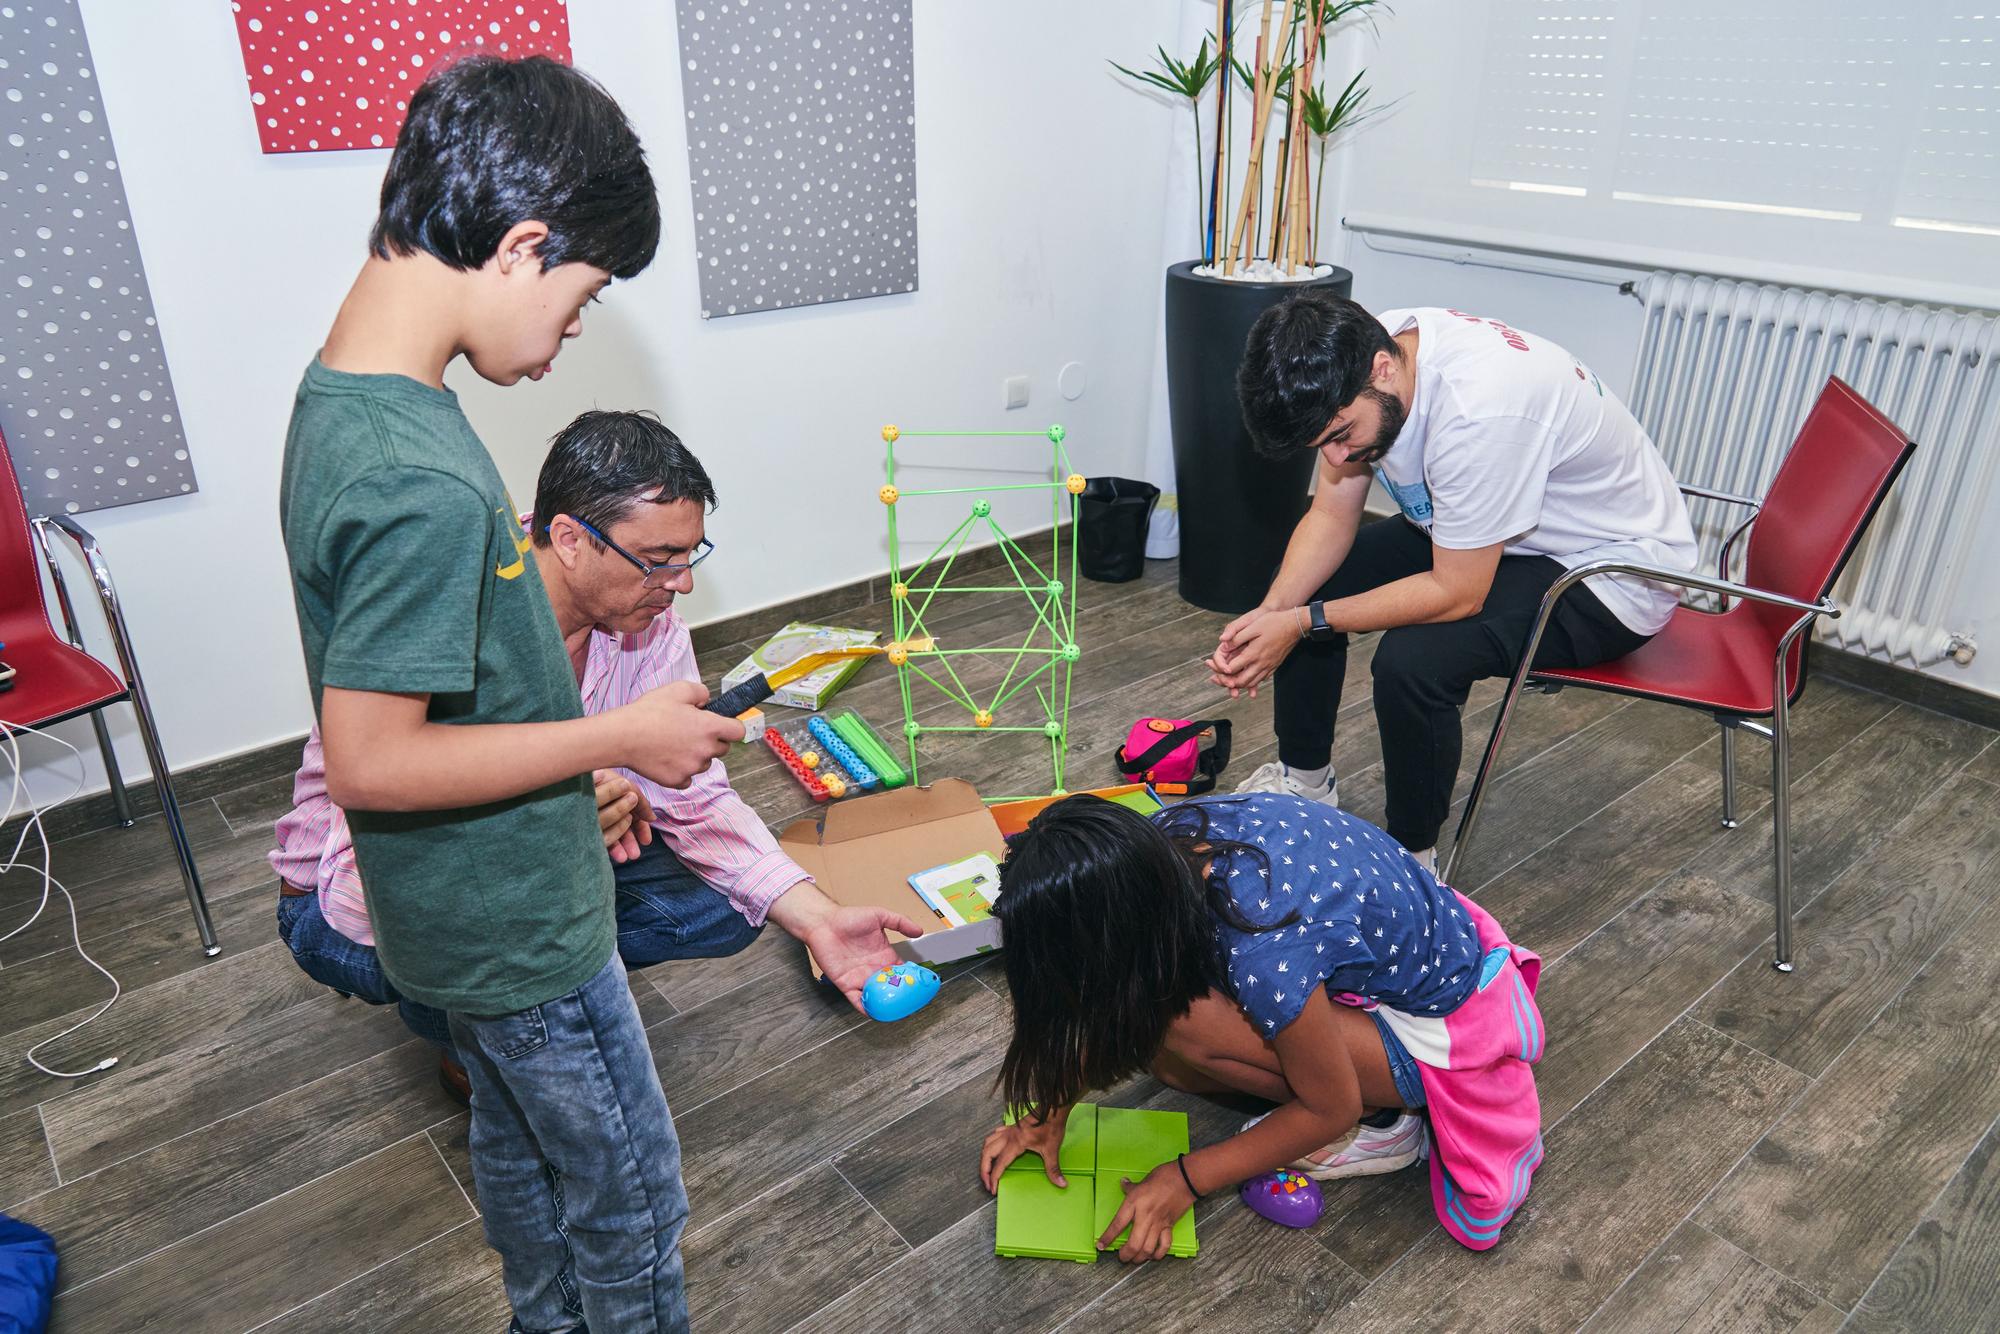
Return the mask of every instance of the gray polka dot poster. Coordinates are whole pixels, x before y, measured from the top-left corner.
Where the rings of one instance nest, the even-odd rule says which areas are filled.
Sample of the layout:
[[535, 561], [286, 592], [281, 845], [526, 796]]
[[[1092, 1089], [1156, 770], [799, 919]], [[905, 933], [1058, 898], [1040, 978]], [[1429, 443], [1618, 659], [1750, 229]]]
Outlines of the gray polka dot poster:
[[915, 291], [918, 279], [911, 0], [677, 0], [682, 79], [703, 318]]
[[7, 236], [0, 244], [0, 421], [31, 513], [76, 512], [123, 505], [193, 491], [195, 480], [77, 0], [15, 0], [0, 4], [0, 122], [6, 137], [0, 152], [0, 206], [7, 220]]

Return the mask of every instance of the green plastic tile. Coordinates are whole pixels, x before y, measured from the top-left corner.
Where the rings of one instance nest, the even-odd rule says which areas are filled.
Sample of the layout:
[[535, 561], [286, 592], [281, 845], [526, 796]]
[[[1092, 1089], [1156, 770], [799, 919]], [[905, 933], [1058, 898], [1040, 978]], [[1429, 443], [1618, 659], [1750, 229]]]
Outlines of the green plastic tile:
[[[1080, 1174], [1088, 1175], [1095, 1171], [1097, 1155], [1097, 1131], [1099, 1108], [1095, 1103], [1078, 1103], [1072, 1107], [1059, 1157], [1059, 1169], [1066, 1179]], [[1008, 1165], [1007, 1172], [1028, 1171], [1043, 1173], [1042, 1157], [1037, 1153], [1025, 1153]], [[1006, 1115], [1007, 1124], [1014, 1124], [1015, 1118], [1011, 1110]]]
[[[1070, 1183], [1066, 1190], [1047, 1180], [1039, 1155], [1024, 1154], [1002, 1173], [996, 1217], [996, 1253], [1001, 1256], [1062, 1259], [1088, 1263], [1097, 1259], [1096, 1241], [1110, 1225], [1123, 1198], [1121, 1179], [1139, 1180], [1154, 1167], [1189, 1149], [1186, 1114], [1109, 1108], [1081, 1102], [1072, 1109], [1060, 1155], [1061, 1171]], [[1190, 1258], [1198, 1252], [1192, 1210], [1176, 1222], [1169, 1254]]]
[[1097, 1254], [1091, 1229], [1094, 1202], [1093, 1181], [1090, 1176], [1075, 1177], [1067, 1188], [1058, 1188], [1041, 1172], [1004, 1172], [998, 1191], [995, 1252], [1002, 1256], [1061, 1259], [1094, 1264]]
[[[1120, 1173], [1099, 1172], [1094, 1200], [1092, 1238], [1100, 1238], [1111, 1225], [1123, 1200], [1124, 1191]], [[1191, 1208], [1175, 1222], [1169, 1254], [1175, 1257], [1190, 1258], [1196, 1255], [1198, 1250], [1193, 1212]], [[1108, 1253], [1113, 1253], [1129, 1239], [1129, 1226], [1118, 1235]]]
[[1188, 1123], [1184, 1113], [1111, 1108], [1103, 1108], [1097, 1117], [1096, 1134], [1098, 1174], [1115, 1178], [1119, 1174], [1138, 1181], [1155, 1167], [1189, 1151]]

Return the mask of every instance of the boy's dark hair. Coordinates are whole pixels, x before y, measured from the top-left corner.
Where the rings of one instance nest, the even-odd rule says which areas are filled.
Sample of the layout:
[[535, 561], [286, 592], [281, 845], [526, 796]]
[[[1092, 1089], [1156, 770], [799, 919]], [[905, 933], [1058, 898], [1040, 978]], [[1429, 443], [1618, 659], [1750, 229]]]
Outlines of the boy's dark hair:
[[1226, 889], [1221, 868], [1204, 878], [1203, 863], [1263, 854], [1252, 846], [1213, 837], [1202, 803], [1183, 804], [1157, 823], [1127, 808], [1084, 793], [1057, 802], [1039, 814], [1008, 852], [993, 913], [1001, 921], [1015, 1028], [998, 1079], [1008, 1107], [1061, 1108], [1148, 1066], [1158, 1052], [1168, 1030], [1202, 995], [1225, 987], [1226, 972], [1215, 941], [1215, 919], [1247, 932], [1273, 929], [1294, 919], [1260, 925], [1243, 918]]
[[585, 262], [621, 278], [634, 277], [652, 261], [662, 228], [656, 190], [637, 136], [616, 102], [589, 76], [542, 55], [517, 60], [471, 54], [439, 68], [424, 81], [412, 98], [383, 182], [378, 216], [370, 237], [370, 252], [383, 259], [422, 251], [458, 270], [477, 270], [493, 257], [507, 231], [520, 222], [536, 219], [550, 228], [539, 252], [544, 269], [571, 262]]
[[664, 504], [693, 499], [710, 511], [718, 503], [712, 482], [697, 458], [650, 412], [590, 411], [582, 414], [555, 435], [539, 475], [531, 532], [535, 545], [549, 545], [548, 526], [558, 514], [566, 514], [606, 533], [643, 503]]
[[1236, 380], [1244, 421], [1256, 451], [1275, 458], [1313, 445], [1336, 413], [1355, 400], [1369, 383], [1376, 353], [1385, 351], [1400, 359], [1401, 351], [1380, 321], [1352, 300], [1307, 291], [1268, 309], [1253, 324]]

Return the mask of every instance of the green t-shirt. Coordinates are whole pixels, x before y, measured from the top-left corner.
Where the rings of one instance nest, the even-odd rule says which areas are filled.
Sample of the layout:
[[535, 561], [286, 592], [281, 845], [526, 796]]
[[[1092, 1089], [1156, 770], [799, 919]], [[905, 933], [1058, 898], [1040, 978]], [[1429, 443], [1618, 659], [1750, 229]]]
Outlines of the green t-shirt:
[[[401, 376], [337, 373], [314, 360], [299, 386], [283, 461], [280, 512], [315, 711], [326, 688], [430, 695], [428, 719], [445, 724], [522, 723], [580, 718], [580, 695], [547, 595], [498, 472], [452, 393]], [[573, 991], [603, 968], [615, 945], [614, 889], [588, 776], [578, 776], [506, 800], [475, 807], [407, 813], [347, 812], [381, 964], [398, 991], [431, 1006], [488, 1015], [518, 1011]]]

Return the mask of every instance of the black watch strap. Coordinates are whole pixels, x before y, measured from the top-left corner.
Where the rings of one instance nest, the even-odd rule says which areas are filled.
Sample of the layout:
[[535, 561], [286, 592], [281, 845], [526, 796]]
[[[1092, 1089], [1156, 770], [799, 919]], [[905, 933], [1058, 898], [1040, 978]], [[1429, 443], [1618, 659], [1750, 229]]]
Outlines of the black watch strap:
[[1308, 638], [1314, 640], [1324, 640], [1336, 633], [1326, 620], [1324, 601], [1314, 601], [1308, 604], [1309, 625]]

